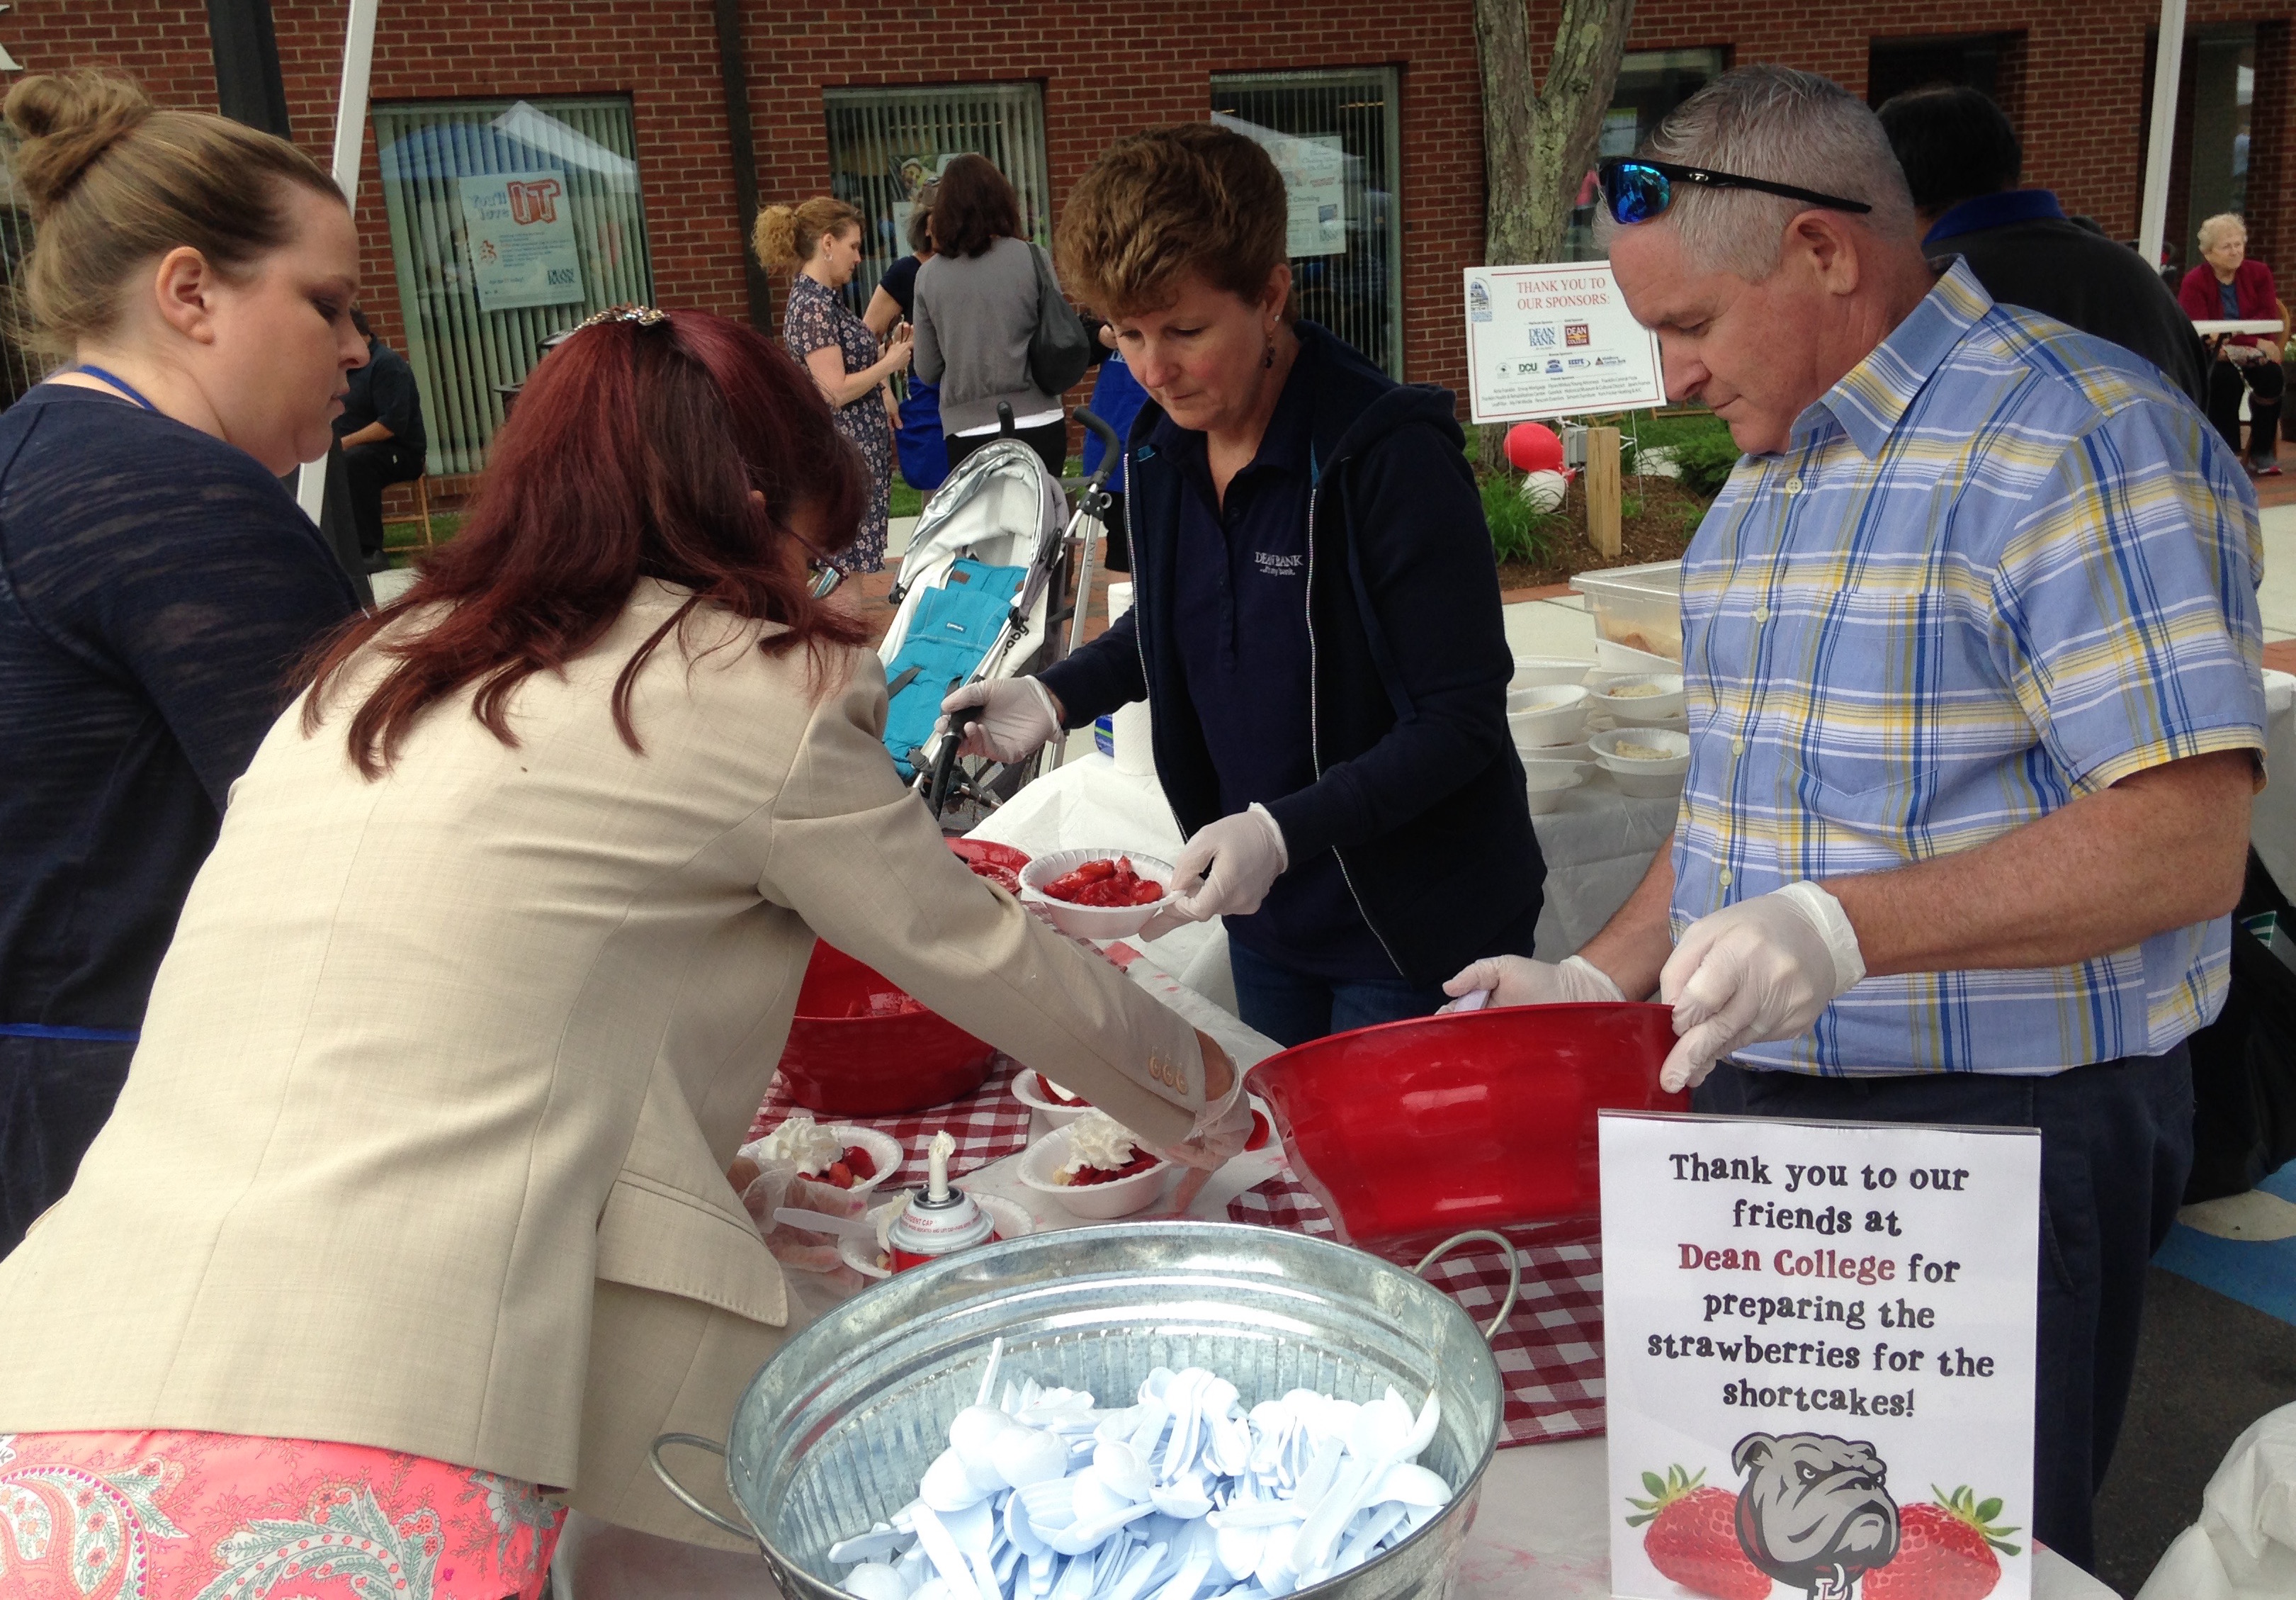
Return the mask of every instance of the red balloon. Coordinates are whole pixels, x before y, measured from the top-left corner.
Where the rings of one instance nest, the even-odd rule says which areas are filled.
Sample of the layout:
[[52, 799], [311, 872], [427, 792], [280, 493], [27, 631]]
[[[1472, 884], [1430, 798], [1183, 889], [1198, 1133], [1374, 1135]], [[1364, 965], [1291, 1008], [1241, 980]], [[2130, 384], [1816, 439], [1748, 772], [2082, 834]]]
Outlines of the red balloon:
[[1505, 435], [1505, 447], [1510, 462], [1518, 469], [1527, 472], [1543, 471], [1562, 472], [1564, 457], [1562, 441], [1554, 430], [1538, 423], [1523, 423], [1512, 427]]

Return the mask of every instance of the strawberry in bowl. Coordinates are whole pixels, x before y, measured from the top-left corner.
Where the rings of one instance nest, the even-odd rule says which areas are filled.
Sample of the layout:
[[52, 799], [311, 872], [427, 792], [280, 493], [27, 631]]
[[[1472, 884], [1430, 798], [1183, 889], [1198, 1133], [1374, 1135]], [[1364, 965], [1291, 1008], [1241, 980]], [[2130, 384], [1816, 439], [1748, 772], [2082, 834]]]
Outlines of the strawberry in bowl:
[[794, 1113], [764, 1136], [743, 1145], [739, 1153], [760, 1165], [776, 1161], [793, 1163], [805, 1177], [841, 1190], [866, 1194], [900, 1166], [904, 1155], [898, 1141], [874, 1129], [845, 1124], [819, 1125], [806, 1112]]
[[1175, 870], [1170, 863], [1138, 852], [1102, 848], [1055, 851], [1037, 857], [1021, 873], [1024, 900], [1040, 907], [1058, 929], [1076, 938], [1108, 940], [1137, 936], [1173, 899]]
[[1152, 903], [1163, 898], [1164, 884], [1140, 876], [1128, 856], [1112, 859], [1103, 857], [1087, 860], [1063, 875], [1043, 885], [1041, 893], [1076, 905], [1104, 907], [1125, 907]]

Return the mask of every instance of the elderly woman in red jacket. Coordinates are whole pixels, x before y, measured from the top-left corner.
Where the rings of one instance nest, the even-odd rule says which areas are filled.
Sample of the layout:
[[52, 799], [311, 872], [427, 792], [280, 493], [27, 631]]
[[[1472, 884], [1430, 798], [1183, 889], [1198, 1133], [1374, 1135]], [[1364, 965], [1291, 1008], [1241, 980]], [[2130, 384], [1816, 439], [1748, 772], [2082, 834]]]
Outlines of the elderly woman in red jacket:
[[[2281, 343], [2270, 337], [2235, 335], [2219, 341], [2210, 376], [2208, 414], [2235, 453], [2241, 450], [2239, 407], [2243, 387], [2250, 396], [2250, 439], [2244, 459], [2254, 475], [2279, 475], [2275, 455], [2284, 383]], [[2207, 218], [2197, 230], [2203, 263], [2187, 273], [2179, 289], [2179, 303], [2196, 322], [2214, 320], [2279, 320], [2281, 316], [2272, 273], [2263, 262], [2245, 258], [2246, 225], [2238, 214], [2226, 213]]]

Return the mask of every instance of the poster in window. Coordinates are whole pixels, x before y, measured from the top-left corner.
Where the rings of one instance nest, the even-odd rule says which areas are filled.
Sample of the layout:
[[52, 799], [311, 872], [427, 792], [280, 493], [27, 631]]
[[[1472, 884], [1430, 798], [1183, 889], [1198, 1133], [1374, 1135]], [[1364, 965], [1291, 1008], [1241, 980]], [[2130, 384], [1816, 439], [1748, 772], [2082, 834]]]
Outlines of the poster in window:
[[1347, 250], [1346, 178], [1348, 159], [1338, 135], [1292, 135], [1240, 119], [1217, 113], [1212, 120], [1253, 139], [1266, 149], [1283, 176], [1288, 199], [1287, 254], [1293, 258], [1341, 254]]
[[457, 180], [475, 290], [481, 309], [488, 312], [581, 301], [586, 297], [564, 173], [543, 170], [465, 177]]

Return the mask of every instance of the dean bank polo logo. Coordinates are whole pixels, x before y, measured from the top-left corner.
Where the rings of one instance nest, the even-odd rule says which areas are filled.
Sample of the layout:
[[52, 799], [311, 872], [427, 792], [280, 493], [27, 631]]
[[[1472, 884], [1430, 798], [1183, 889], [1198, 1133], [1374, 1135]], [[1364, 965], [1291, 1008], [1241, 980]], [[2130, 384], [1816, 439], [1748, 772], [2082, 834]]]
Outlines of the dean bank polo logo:
[[1805, 1600], [1984, 1600], [2002, 1574], [1996, 1551], [2019, 1553], [2005, 1538], [2018, 1530], [1992, 1525], [2003, 1506], [1997, 1498], [1978, 1503], [1969, 1488], [1936, 1491], [1935, 1502], [1899, 1507], [1887, 1487], [1887, 1467], [1872, 1443], [1810, 1432], [1779, 1435], [1753, 1432], [1732, 1449], [1731, 1466], [1746, 1480], [1738, 1492], [1703, 1484], [1704, 1470], [1687, 1475], [1680, 1465], [1642, 1474], [1650, 1499], [1631, 1499], [1628, 1526], [1644, 1528], [1644, 1552], [1664, 1577], [1708, 1600], [1773, 1600], [1780, 1587]]

